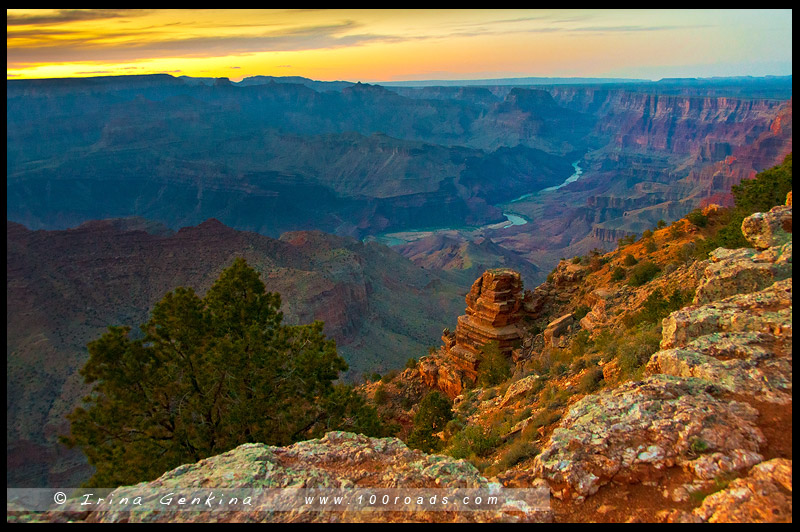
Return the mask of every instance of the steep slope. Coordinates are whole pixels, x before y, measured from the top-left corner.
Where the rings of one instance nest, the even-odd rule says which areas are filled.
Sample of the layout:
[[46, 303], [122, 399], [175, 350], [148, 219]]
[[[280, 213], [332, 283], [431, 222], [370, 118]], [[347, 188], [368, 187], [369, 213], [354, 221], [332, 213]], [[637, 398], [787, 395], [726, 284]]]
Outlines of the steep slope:
[[[523, 314], [515, 319], [523, 334], [507, 360], [514, 375], [496, 386], [469, 386], [482, 371], [480, 358], [474, 355], [467, 366], [458, 345], [486, 345], [490, 338], [480, 333], [464, 340], [463, 322], [476, 312], [470, 297], [455, 334], [444, 331], [443, 346], [392, 380], [366, 387], [386, 416], [409, 421], [408, 405], [435, 388], [453, 397], [454, 419], [441, 435], [447, 454], [467, 458], [488, 475], [495, 475], [506, 486], [533, 486], [545, 479], [551, 489], [557, 521], [791, 521], [792, 395], [792, 208], [790, 192], [786, 205], [745, 218], [741, 230], [754, 248], [715, 249], [705, 261], [696, 258], [704, 240], [712, 238], [728, 219], [719, 208], [707, 208], [700, 227], [686, 218], [606, 255], [598, 252], [559, 263], [546, 282], [522, 296]], [[503, 302], [507, 289], [488, 298]]]
[[7, 327], [8, 481], [10, 485], [39, 485], [62, 481], [80, 481], [86, 466], [80, 457], [53, 444], [57, 433], [66, 429], [63, 417], [86, 391], [77, 372], [86, 358], [86, 343], [100, 335], [108, 325], [133, 325], [145, 322], [150, 309], [168, 290], [187, 285], [202, 294], [235, 257], [242, 256], [262, 275], [268, 290], [280, 292], [286, 321], [299, 324], [323, 319], [326, 333], [335, 340], [351, 368], [345, 379], [359, 378], [363, 372], [383, 371], [401, 366], [411, 353], [421, 351], [437, 341], [446, 316], [458, 310], [453, 304], [463, 288], [447, 275], [422, 269], [386, 247], [315, 232], [287, 233], [279, 240], [252, 233], [236, 231], [214, 220], [172, 232], [145, 220], [110, 220], [90, 222], [68, 231], [32, 231], [10, 221], [7, 226]]

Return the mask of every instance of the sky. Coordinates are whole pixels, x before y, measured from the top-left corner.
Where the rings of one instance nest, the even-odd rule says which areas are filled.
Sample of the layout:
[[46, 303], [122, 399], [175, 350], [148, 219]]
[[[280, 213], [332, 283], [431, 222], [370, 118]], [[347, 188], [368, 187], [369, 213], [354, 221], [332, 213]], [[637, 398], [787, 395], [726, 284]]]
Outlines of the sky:
[[7, 10], [7, 79], [43, 78], [162, 73], [200, 77], [226, 77], [234, 81], [253, 75], [302, 76], [318, 80], [378, 81], [477, 79], [516, 77], [606, 77], [637, 78], [790, 75], [792, 71], [792, 10], [117, 10], [61, 10]]

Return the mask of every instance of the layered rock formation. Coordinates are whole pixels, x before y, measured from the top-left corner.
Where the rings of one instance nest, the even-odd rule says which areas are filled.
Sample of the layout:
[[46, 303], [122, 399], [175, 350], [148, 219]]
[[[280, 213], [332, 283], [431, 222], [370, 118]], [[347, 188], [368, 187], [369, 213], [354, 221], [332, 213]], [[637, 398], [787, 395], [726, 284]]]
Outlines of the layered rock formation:
[[459, 395], [463, 389], [476, 381], [483, 347], [492, 342], [496, 343], [503, 355], [510, 356], [512, 349], [518, 345], [522, 338], [522, 329], [518, 326], [523, 314], [522, 282], [519, 273], [505, 269], [488, 270], [475, 281], [466, 297], [466, 314], [459, 317], [455, 332], [451, 336], [447, 331], [443, 337], [443, 347], [438, 355], [421, 359], [420, 371], [427, 385], [441, 389], [452, 398]]

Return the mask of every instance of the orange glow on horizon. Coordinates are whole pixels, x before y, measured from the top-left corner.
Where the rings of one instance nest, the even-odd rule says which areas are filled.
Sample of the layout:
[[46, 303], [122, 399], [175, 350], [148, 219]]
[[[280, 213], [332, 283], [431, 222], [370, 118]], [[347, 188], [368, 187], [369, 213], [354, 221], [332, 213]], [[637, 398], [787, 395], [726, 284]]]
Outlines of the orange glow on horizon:
[[681, 75], [690, 76], [791, 74], [791, 10], [773, 11], [460, 10], [7, 10], [7, 79], [163, 73], [201, 77], [226, 77], [236, 81], [252, 75], [302, 76], [320, 80], [342, 80], [371, 82], [417, 79], [469, 79], [536, 76], [549, 77], [630, 77], [654, 79]]

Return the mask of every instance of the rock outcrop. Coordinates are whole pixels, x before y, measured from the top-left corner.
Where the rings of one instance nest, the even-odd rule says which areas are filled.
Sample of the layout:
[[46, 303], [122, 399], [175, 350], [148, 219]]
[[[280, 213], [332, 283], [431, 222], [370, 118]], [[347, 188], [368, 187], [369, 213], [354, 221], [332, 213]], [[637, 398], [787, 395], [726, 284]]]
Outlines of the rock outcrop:
[[665, 517], [667, 522], [690, 523], [723, 523], [792, 522], [792, 460], [777, 458], [757, 464], [743, 477], [734, 480], [721, 490], [711, 494], [704, 499], [701, 505], [690, 513], [682, 510], [676, 510], [668, 513]]
[[445, 333], [442, 338], [444, 344], [437, 356], [425, 357], [420, 360], [420, 372], [427, 385], [440, 389], [452, 398], [458, 396], [464, 388], [474, 383], [477, 379], [482, 347], [494, 341], [503, 354], [510, 357], [512, 349], [522, 341], [522, 331], [519, 325], [523, 312], [522, 282], [519, 273], [506, 269], [493, 269], [487, 271], [475, 281], [466, 297], [467, 308], [464, 315], [460, 316], [454, 334]]
[[708, 498], [692, 514], [677, 510], [665, 517], [672, 521], [791, 521], [791, 459], [765, 460], [779, 442], [766, 438], [765, 430], [779, 430], [762, 421], [766, 414], [775, 419], [775, 405], [788, 411], [777, 423], [790, 423], [792, 395], [792, 318], [791, 227], [779, 220], [791, 219], [791, 202], [786, 206], [747, 218], [742, 225], [753, 228], [745, 233], [752, 244], [763, 251], [716, 249], [699, 285], [694, 304], [673, 313], [663, 320], [662, 350], [653, 354], [646, 366], [649, 376], [582, 398], [570, 408], [533, 464], [534, 475], [548, 480], [557, 498], [583, 499], [610, 483], [647, 483], [664, 477], [672, 467], [679, 467], [694, 480], [664, 494], [675, 501], [687, 501], [690, 493], [724, 478], [741, 477]]
[[[395, 438], [374, 438], [343, 432], [330, 432], [320, 439], [300, 442], [286, 447], [276, 447], [255, 443], [245, 444], [225, 453], [176, 468], [153, 481], [115, 489], [106, 501], [133, 500], [137, 495], [173, 493], [176, 501], [183, 493], [216, 491], [215, 507], [202, 510], [176, 504], [137, 511], [132, 505], [122, 512], [112, 503], [95, 507], [92, 512], [70, 516], [54, 513], [46, 516], [48, 521], [70, 517], [88, 522], [247, 522], [253, 523], [302, 522], [544, 522], [553, 520], [546, 500], [532, 508], [514, 501], [485, 510], [457, 511], [426, 511], [415, 509], [413, 504], [397, 505], [398, 511], [383, 511], [378, 504], [372, 510], [365, 501], [348, 500], [349, 504], [329, 504], [314, 511], [303, 509], [303, 500], [292, 501], [317, 489], [321, 495], [336, 493], [348, 494], [357, 489], [384, 489], [427, 490], [439, 496], [452, 496], [459, 489], [499, 490], [500, 486], [489, 482], [469, 462], [409, 449], [403, 442]], [[224, 493], [239, 495], [236, 506], [225, 507], [231, 498]], [[269, 490], [279, 490], [280, 499], [266, 499], [263, 495], [275, 493]], [[244, 494], [252, 496], [250, 505], [243, 505]], [[300, 489], [301, 495], [292, 495], [292, 488]]]
[[482, 347], [491, 342], [498, 342], [500, 350], [507, 354], [521, 338], [521, 331], [517, 325], [522, 316], [522, 282], [517, 272], [505, 269], [488, 270], [474, 283], [466, 297], [467, 306], [466, 313], [458, 318], [455, 348], [468, 350], [478, 355]]

